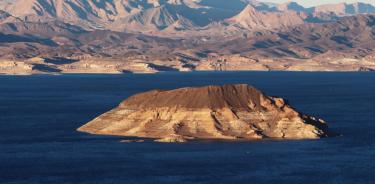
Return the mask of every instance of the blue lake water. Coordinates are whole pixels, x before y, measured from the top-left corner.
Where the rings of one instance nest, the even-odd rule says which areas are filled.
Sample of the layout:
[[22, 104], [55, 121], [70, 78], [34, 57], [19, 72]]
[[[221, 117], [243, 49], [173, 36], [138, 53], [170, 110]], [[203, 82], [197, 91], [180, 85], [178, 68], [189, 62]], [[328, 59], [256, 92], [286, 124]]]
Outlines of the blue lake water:
[[[73, 75], [51, 76], [46, 75], [24, 76], [0, 76], [0, 183], [22, 183], [26, 184], [37, 183], [151, 183], [299, 183], [375, 183], [375, 73], [321, 73], [287, 72], [198, 72], [196, 73], [167, 73], [147, 75]], [[76, 128], [114, 107], [124, 99], [133, 94], [153, 89], [171, 89], [179, 87], [227, 83], [245, 83], [253, 85], [270, 95], [288, 99], [290, 104], [305, 113], [320, 117], [327, 121], [332, 131], [342, 134], [341, 136], [312, 141], [280, 141], [234, 142], [192, 142], [181, 144], [165, 144], [148, 141], [141, 143], [120, 143], [121, 137], [98, 136], [75, 132]]]

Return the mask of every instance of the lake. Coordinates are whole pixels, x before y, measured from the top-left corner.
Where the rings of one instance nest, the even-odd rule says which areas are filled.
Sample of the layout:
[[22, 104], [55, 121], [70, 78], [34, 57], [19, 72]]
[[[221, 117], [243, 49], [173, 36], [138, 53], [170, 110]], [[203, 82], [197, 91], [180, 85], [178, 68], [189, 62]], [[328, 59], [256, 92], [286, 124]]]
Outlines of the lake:
[[[181, 73], [169, 72], [158, 74], [90, 75], [68, 75], [0, 76], [0, 183], [18, 184], [45, 183], [98, 183], [102, 184], [127, 183], [241, 183], [375, 183], [375, 73], [273, 72], [203, 72]], [[143, 143], [119, 143], [124, 138], [109, 136], [99, 136], [76, 132], [75, 129], [101, 114], [115, 107], [123, 100], [131, 95], [153, 89], [171, 89], [179, 87], [231, 83], [243, 83], [250, 84], [262, 90], [268, 95], [286, 98], [290, 104], [302, 112], [322, 118], [328, 122], [330, 129], [341, 136], [317, 140], [297, 141], [280, 141], [272, 140], [241, 142], [209, 141], [197, 141], [179, 144], [155, 143], [149, 140]]]

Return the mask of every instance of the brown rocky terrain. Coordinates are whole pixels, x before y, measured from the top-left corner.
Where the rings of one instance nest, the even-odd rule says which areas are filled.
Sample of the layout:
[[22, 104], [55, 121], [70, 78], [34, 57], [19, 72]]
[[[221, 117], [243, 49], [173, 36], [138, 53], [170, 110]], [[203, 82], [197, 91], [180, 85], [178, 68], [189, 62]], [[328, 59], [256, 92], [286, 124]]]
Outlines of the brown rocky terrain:
[[69, 73], [120, 73], [127, 72], [146, 73], [164, 71], [231, 70], [334, 71], [374, 71], [375, 25], [374, 6], [365, 3], [327, 5], [309, 8], [305, 8], [293, 2], [281, 4], [264, 3], [251, 0], [219, 0], [215, 1], [205, 0], [198, 1], [190, 0], [147, 1], [133, 0], [103, 0], [97, 1], [75, 0], [45, 0], [15, 1], [0, 0], [0, 74]]
[[163, 142], [183, 142], [188, 140], [201, 139], [237, 139], [250, 140], [267, 138], [290, 139], [314, 139], [328, 136], [327, 125], [323, 120], [302, 114], [298, 112], [287, 104], [285, 100], [275, 97], [270, 97], [253, 87], [243, 84], [239, 85], [210, 86], [191, 88], [183, 88], [172, 90], [156, 90], [135, 95], [130, 97], [124, 101], [117, 107], [110, 111], [96, 118], [78, 129], [78, 131], [94, 134], [114, 135], [132, 137], [150, 138]]

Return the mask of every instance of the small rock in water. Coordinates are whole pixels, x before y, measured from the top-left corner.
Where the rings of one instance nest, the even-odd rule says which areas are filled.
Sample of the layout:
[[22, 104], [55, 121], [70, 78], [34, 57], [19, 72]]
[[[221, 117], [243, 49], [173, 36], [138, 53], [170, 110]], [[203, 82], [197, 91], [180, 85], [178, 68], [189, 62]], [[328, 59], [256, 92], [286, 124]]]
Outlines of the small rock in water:
[[178, 135], [170, 135], [163, 138], [154, 140], [156, 141], [154, 142], [160, 142], [169, 143], [176, 142], [180, 143], [187, 142], [187, 139], [185, 137]]

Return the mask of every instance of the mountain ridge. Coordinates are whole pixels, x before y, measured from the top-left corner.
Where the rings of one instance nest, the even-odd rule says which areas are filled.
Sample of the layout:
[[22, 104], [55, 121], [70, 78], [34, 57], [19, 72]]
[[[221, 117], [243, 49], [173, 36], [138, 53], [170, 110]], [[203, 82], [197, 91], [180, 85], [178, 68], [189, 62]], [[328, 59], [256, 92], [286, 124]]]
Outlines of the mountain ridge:
[[[234, 0], [232, 4], [225, 0], [203, 0], [199, 1], [189, 0], [152, 0], [147, 1], [133, 0], [103, 0], [97, 1], [75, 0], [32, 0], [22, 4], [23, 1], [17, 0], [10, 4], [0, 0], [0, 29], [1, 33], [0, 50], [0, 59], [17, 61], [40, 65], [51, 59], [60, 58], [80, 61], [72, 66], [50, 65], [61, 72], [97, 70], [86, 66], [92, 61], [93, 66], [102, 65], [98, 60], [103, 60], [105, 67], [110, 68], [109, 72], [138, 71], [142, 70], [147, 72], [177, 70], [189, 71], [194, 70], [239, 70], [243, 69], [274, 70], [367, 70], [373, 69], [374, 49], [375, 45], [374, 14], [360, 12], [369, 12], [373, 10], [364, 3], [338, 5], [338, 10], [332, 9], [333, 13], [309, 8], [304, 9], [296, 3], [274, 4], [264, 3], [251, 0]], [[346, 11], [342, 14], [342, 7], [353, 6], [355, 11]], [[114, 65], [107, 64], [114, 60]], [[17, 9], [15, 5], [24, 7]]]
[[[29, 21], [34, 21], [47, 22], [56, 19], [72, 24], [79, 25], [84, 28], [89, 30], [98, 29], [109, 29], [115, 31], [128, 31], [133, 32], [142, 31], [141, 27], [149, 33], [149, 30], [160, 31], [177, 22], [189, 22], [190, 28], [193, 26], [197, 29], [204, 27], [214, 22], [220, 22], [238, 16], [250, 6], [257, 12], [266, 12], [273, 16], [277, 11], [279, 15], [285, 14], [285, 17], [296, 16], [302, 12], [317, 19], [321, 19], [324, 16], [329, 19], [334, 19], [330, 13], [334, 13], [337, 16], [341, 16], [365, 13], [375, 13], [375, 7], [369, 4], [361, 3], [345, 4], [347, 3], [323, 5], [310, 8], [305, 8], [294, 2], [275, 5], [253, 1], [236, 0], [230, 5], [221, 0], [214, 4], [206, 0], [199, 1], [189, 0], [167, 1], [157, 0], [151, 1], [129, 0], [102, 0], [98, 1], [76, 0], [30, 0], [26, 1], [16, 0], [11, 3], [0, 4], [0, 10], [5, 11], [14, 16]], [[292, 15], [291, 12], [298, 12]], [[125, 27], [124, 24], [130, 24]]]

